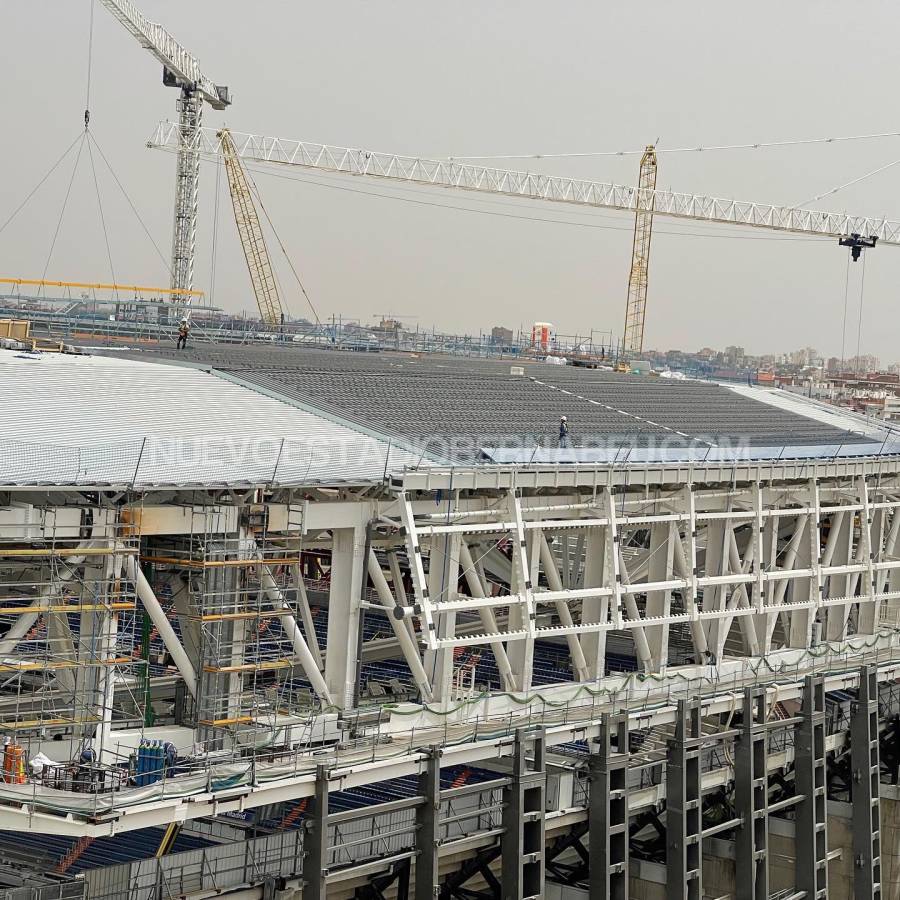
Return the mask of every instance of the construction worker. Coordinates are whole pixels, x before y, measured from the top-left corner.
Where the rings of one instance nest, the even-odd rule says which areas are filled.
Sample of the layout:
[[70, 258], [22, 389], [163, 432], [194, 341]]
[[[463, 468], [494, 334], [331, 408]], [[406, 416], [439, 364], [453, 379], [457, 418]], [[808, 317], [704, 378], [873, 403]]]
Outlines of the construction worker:
[[559, 432], [559, 444], [558, 442], [559, 448], [570, 447], [569, 432], [567, 421], [567, 417], [564, 415], [560, 417]]
[[178, 336], [176, 346], [176, 350], [186, 349], [186, 345], [189, 332], [189, 325], [187, 319], [182, 319], [179, 325], [178, 332]]

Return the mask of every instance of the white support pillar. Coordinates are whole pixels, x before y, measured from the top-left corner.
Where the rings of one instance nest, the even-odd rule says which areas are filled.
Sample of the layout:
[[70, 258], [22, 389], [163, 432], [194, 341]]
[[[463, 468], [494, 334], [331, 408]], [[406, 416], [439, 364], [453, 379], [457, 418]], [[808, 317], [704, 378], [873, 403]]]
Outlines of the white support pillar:
[[292, 566], [294, 575], [298, 608], [310, 651], [320, 672], [324, 670], [324, 663], [319, 645], [304, 578], [299, 565]]
[[[751, 539], [747, 543], [742, 560], [734, 529], [730, 527], [727, 534], [727, 545], [728, 568], [731, 574], [749, 575], [755, 563], [757, 548], [757, 542]], [[760, 647], [756, 631], [750, 616], [743, 615], [739, 617], [739, 625], [748, 655], [759, 655]], [[746, 582], [732, 587], [731, 595], [726, 604], [727, 610], [749, 609], [751, 604]], [[726, 642], [734, 620], [734, 616], [726, 616], [720, 620], [722, 624], [718, 631], [718, 644], [714, 649], [717, 659], [721, 660]]]
[[380, 601], [385, 608], [386, 614], [399, 644], [405, 660], [410, 668], [414, 682], [418, 688], [425, 702], [430, 702], [433, 696], [432, 688], [422, 662], [417, 646], [410, 636], [404, 621], [397, 619], [395, 615], [396, 603], [388, 585], [380, 564], [374, 551], [370, 549], [368, 560], [368, 573]]
[[870, 635], [876, 633], [879, 620], [880, 601], [875, 600], [876, 584], [874, 565], [876, 556], [880, 558], [883, 537], [884, 519], [884, 509], [872, 510], [867, 482], [864, 476], [859, 479], [859, 495], [863, 502], [863, 510], [860, 516], [860, 539], [863, 544], [863, 561], [866, 565], [865, 571], [857, 575], [858, 592], [860, 600], [857, 633]]
[[[674, 544], [679, 539], [677, 529], [674, 522], [652, 523], [650, 533], [649, 582], [671, 581], [673, 574], [675, 549]], [[668, 662], [669, 624], [651, 625], [645, 630], [651, 654], [651, 671], [664, 672]], [[671, 589], [647, 591], [646, 606], [646, 615], [648, 619], [669, 616], [671, 611]]]
[[[794, 570], [798, 556], [804, 546], [804, 540], [809, 518], [807, 514], [803, 514], [796, 517], [794, 521], [794, 529], [789, 542], [783, 553], [779, 569], [787, 571]], [[761, 650], [766, 654], [771, 648], [772, 640], [778, 613], [767, 613], [766, 618], [766, 627]], [[793, 579], [779, 579], [774, 590], [772, 604], [778, 606], [784, 603], [785, 597]]]
[[257, 550], [260, 560], [260, 584], [266, 597], [278, 609], [283, 610], [285, 614], [278, 618], [291, 643], [295, 654], [303, 671], [318, 697], [330, 706], [333, 702], [326, 681], [323, 677], [316, 657], [305, 640], [292, 609], [285, 599], [268, 566], [262, 563], [261, 553]]
[[197, 698], [197, 680], [195, 671], [184, 647], [179, 640], [160, 603], [143, 573], [132, 556], [126, 556], [125, 561], [125, 569], [128, 578], [134, 583], [137, 595], [150, 617], [180, 673], [191, 696]]
[[[545, 533], [542, 529], [538, 529], [539, 537], [539, 555], [551, 591], [559, 592], [564, 589], [562, 580]], [[577, 634], [567, 634], [566, 638], [573, 670], [576, 680], [584, 681], [589, 679], [587, 663]], [[574, 622], [571, 611], [566, 601], [560, 600], [553, 603], [562, 625], [566, 627], [574, 627]]]
[[[605, 525], [588, 527], [585, 544], [585, 562], [583, 584], [584, 589], [601, 588], [606, 585], [606, 569], [608, 532]], [[606, 631], [599, 631], [583, 635], [581, 643], [589, 670], [589, 674], [592, 679], [603, 677], [605, 673], [605, 661]], [[581, 624], [605, 623], [609, 616], [609, 596], [586, 597], [582, 602]]]
[[[629, 576], [624, 556], [619, 546], [619, 560], [622, 595], [624, 599], [629, 621], [640, 621], [642, 617], [637, 606], [635, 595], [629, 589]], [[648, 672], [653, 671], [652, 655], [650, 649], [644, 627], [634, 627], [630, 629], [633, 636], [636, 655], [643, 671]]]
[[[454, 638], [456, 633], [456, 611], [440, 611], [441, 603], [456, 600], [458, 595], [459, 562], [461, 535], [457, 532], [432, 537], [429, 556], [428, 591], [430, 600], [433, 605], [437, 638]], [[448, 704], [452, 698], [454, 647], [444, 646], [434, 650], [426, 650], [424, 670], [430, 681], [433, 700]]]
[[342, 709], [349, 709], [353, 703], [356, 685], [362, 589], [365, 571], [366, 527], [361, 525], [333, 529], [333, 537], [329, 602], [328, 639], [325, 670], [325, 680], [328, 693], [335, 705]]
[[[460, 563], [471, 595], [482, 600], [487, 595], [480, 568], [473, 559], [470, 549], [465, 541], [460, 542]], [[505, 648], [501, 641], [496, 641], [489, 644], [495, 660], [504, 690], [511, 691], [516, 689], [516, 683]], [[488, 634], [497, 634], [499, 630], [493, 610], [489, 608], [481, 608], [479, 612], [482, 625]]]
[[[390, 568], [393, 592], [397, 602], [402, 606], [407, 607], [410, 605], [408, 600], [403, 578], [400, 562], [396, 551], [389, 551], [388, 558]], [[414, 624], [411, 617], [405, 617], [403, 621], [411, 638], [414, 642], [418, 640], [416, 633]]]
[[510, 593], [524, 598], [524, 602], [511, 605], [509, 615], [509, 629], [526, 631], [526, 638], [508, 642], [508, 656], [512, 670], [516, 678], [518, 689], [524, 691], [530, 689], [533, 672], [535, 621], [535, 610], [533, 596], [533, 572], [537, 564], [539, 551], [537, 530], [531, 529], [526, 540], [520, 502], [514, 491], [508, 493], [509, 510], [515, 523], [515, 529], [512, 535], [512, 556], [510, 586]]
[[[831, 532], [826, 546], [824, 566], [848, 566], [852, 557], [853, 527], [853, 514], [842, 511], [835, 513], [831, 526]], [[849, 602], [828, 607], [826, 617], [826, 639], [830, 641], [845, 639], [847, 621], [849, 614]], [[827, 594], [829, 599], [849, 596], [850, 574], [829, 574]]]
[[[701, 621], [698, 617], [698, 612], [696, 596], [696, 570], [689, 567], [681, 538], [677, 531], [674, 537], [674, 569], [678, 577], [687, 580], [689, 586], [684, 596], [686, 611], [690, 618], [690, 627], [695, 654], [696, 664], [704, 664], [708, 651], [708, 644], [705, 630]], [[693, 546], [693, 540], [689, 526], [688, 539]], [[692, 549], [692, 556], [696, 553]]]
[[[704, 576], [719, 576], [728, 574], [729, 566], [729, 555], [730, 533], [733, 527], [731, 520], [709, 520], [706, 527], [706, 543], [704, 561]], [[721, 655], [727, 636], [725, 629], [726, 623], [725, 619], [716, 617], [708, 620], [706, 627], [707, 641], [715, 656], [717, 663], [721, 661]], [[707, 585], [703, 587], [703, 612], [722, 611], [726, 608], [727, 586], [721, 585]]]

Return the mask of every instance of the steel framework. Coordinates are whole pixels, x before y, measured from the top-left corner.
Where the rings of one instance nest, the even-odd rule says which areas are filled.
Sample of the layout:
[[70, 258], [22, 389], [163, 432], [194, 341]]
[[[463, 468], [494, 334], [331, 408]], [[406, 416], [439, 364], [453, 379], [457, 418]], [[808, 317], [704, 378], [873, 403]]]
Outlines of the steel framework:
[[[236, 151], [229, 129], [224, 129], [219, 133], [236, 224], [262, 321], [267, 325], [276, 326], [283, 324], [284, 315], [275, 276], [247, 177]], [[194, 157], [199, 163], [199, 156]]]
[[201, 126], [202, 104], [206, 102], [217, 110], [224, 110], [232, 102], [227, 87], [215, 84], [202, 73], [198, 61], [162, 26], [147, 19], [131, 0], [100, 0], [103, 4], [131, 35], [163, 65], [163, 82], [180, 90], [177, 106], [180, 133], [177, 164], [171, 271], [172, 292], [186, 304], [190, 302], [193, 282], [199, 183], [199, 162], [195, 153]]
[[[643, 210], [671, 218], [755, 227], [775, 231], [838, 238], [854, 233], [877, 238], [880, 244], [900, 245], [900, 222], [881, 218], [858, 216], [657, 190], [644, 195], [634, 187], [573, 178], [507, 170], [444, 160], [436, 160], [273, 137], [231, 132], [241, 159], [296, 166], [312, 170], [367, 176], [383, 180], [490, 193], [513, 197], [632, 212]], [[185, 146], [178, 123], [160, 122], [147, 144], [152, 147], [176, 152]], [[221, 155], [221, 145], [214, 129], [200, 129], [187, 143], [200, 155], [215, 159]]]
[[639, 203], [635, 215], [631, 265], [628, 284], [623, 347], [626, 355], [642, 353], [645, 326], [653, 214], [652, 206], [646, 206], [647, 201], [652, 200], [656, 188], [657, 162], [655, 149], [652, 145], [647, 147], [640, 161], [638, 188]]

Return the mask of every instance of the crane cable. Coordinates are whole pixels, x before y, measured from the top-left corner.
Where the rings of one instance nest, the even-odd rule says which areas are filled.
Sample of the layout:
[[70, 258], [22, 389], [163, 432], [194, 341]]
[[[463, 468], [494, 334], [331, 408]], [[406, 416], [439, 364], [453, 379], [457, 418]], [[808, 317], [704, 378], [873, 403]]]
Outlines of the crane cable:
[[88, 44], [87, 65], [86, 88], [84, 116], [84, 125], [86, 131], [89, 128], [92, 73], [92, 56], [93, 42], [94, 20], [94, 12], [95, 0], [88, 0], [89, 6], [89, 27]]
[[0, 226], [0, 235], [7, 228], [37, 192], [63, 162], [79, 141], [83, 139], [83, 131], [78, 134], [61, 155], [16, 208]]
[[[699, 146], [687, 146], [671, 148], [656, 147], [657, 154], [664, 153], [672, 154], [680, 153], [767, 149], [791, 146], [801, 146], [870, 140], [894, 137], [900, 137], [900, 132], [884, 132], [868, 134], [807, 139], [794, 139], [778, 141], [744, 143], [740, 144]], [[638, 149], [611, 151], [597, 151], [550, 153], [529, 153], [482, 155], [454, 155], [443, 158], [453, 161], [526, 159], [549, 159], [591, 157], [621, 157], [635, 155], [642, 155], [646, 150], [646, 146]]]
[[850, 254], [848, 251], [846, 262], [845, 284], [843, 310], [843, 319], [841, 343], [841, 372], [844, 372], [845, 360], [845, 349], [848, 301], [849, 290]]
[[[41, 277], [41, 281], [45, 280], [50, 264], [71, 193], [83, 149], [88, 132], [86, 130], [81, 136], [77, 152], [60, 213], [57, 221], [50, 247]], [[43, 291], [43, 284], [39, 290]]]
[[211, 254], [210, 288], [209, 295], [209, 303], [214, 304], [215, 282], [217, 263], [218, 235], [222, 166], [216, 165], [216, 177], [215, 196], [213, 228]]
[[864, 288], [865, 287], [866, 261], [867, 254], [863, 252], [860, 292], [858, 322], [856, 356], [856, 372], [860, 374], [861, 366], [860, 352], [861, 342], [861, 333], [863, 322]]

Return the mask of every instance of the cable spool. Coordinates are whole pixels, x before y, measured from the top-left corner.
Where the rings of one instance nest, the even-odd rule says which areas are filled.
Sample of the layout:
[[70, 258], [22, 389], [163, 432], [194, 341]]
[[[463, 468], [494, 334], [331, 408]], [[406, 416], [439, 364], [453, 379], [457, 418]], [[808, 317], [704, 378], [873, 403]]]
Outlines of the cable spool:
[[24, 747], [15, 743], [8, 743], [4, 749], [3, 772], [3, 781], [10, 784], [24, 784], [26, 779], [25, 776], [25, 754]]

